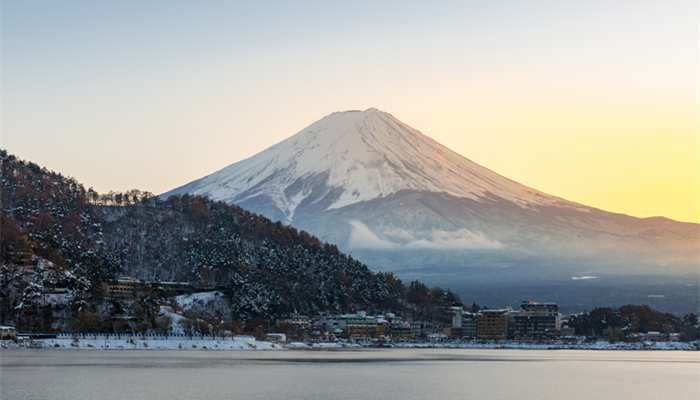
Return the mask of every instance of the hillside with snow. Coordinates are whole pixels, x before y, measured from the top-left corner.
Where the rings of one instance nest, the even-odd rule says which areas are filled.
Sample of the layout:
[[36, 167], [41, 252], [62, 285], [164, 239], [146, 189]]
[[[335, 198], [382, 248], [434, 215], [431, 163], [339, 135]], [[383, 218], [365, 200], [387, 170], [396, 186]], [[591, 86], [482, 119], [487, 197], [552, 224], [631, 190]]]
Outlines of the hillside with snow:
[[[139, 191], [99, 194], [70, 178], [17, 158], [0, 148], [0, 325], [14, 326], [19, 331], [52, 331], [109, 332], [126, 327], [114, 327], [112, 322], [126, 318], [140, 326], [132, 329], [168, 330], [162, 316], [174, 320], [182, 318], [163, 314], [162, 307], [177, 308], [183, 317], [192, 314], [212, 325], [223, 324], [226, 318], [244, 321], [295, 312], [310, 314], [316, 311], [335, 310], [342, 313], [358, 308], [370, 311], [393, 312], [427, 319], [442, 318], [438, 311], [461, 302], [452, 292], [434, 288], [423, 297], [404, 298], [409, 288], [389, 274], [371, 272], [366, 265], [340, 252], [334, 244], [322, 242], [310, 234], [254, 214], [240, 208], [199, 196], [171, 196], [166, 201]], [[178, 305], [173, 292], [159, 282], [178, 282], [194, 291], [220, 290], [224, 294], [204, 302], [195, 295]], [[130, 277], [142, 287], [131, 291], [132, 299], [114, 294], [105, 288], [122, 277]]]

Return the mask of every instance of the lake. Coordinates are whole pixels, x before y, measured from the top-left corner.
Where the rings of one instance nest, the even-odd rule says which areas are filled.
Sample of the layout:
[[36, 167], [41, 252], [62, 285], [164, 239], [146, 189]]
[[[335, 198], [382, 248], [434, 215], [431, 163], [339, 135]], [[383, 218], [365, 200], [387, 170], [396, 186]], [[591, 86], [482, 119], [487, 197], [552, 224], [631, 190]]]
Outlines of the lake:
[[700, 352], [670, 351], [513, 350], [486, 349], [362, 349], [356, 350], [294, 351], [122, 351], [22, 350], [0, 351], [0, 399], [247, 399], [452, 399], [510, 399], [569, 400], [603, 398], [616, 399], [699, 399]]

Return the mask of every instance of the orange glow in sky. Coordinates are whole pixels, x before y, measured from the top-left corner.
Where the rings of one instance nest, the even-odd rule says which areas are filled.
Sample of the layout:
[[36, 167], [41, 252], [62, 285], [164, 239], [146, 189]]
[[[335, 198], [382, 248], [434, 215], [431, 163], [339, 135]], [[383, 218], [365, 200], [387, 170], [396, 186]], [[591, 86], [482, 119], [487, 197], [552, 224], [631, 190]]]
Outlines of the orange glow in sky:
[[403, 2], [231, 2], [203, 4], [162, 2], [14, 3], [3, 4], [3, 86], [2, 147], [14, 154], [75, 178], [101, 192], [136, 188], [160, 194], [259, 152], [334, 111], [375, 107], [387, 112], [466, 157], [509, 178], [542, 191], [594, 207], [640, 217], [663, 216], [681, 221], [700, 222], [698, 95], [698, 1], [598, 1], [579, 2], [467, 1], [407, 4]]

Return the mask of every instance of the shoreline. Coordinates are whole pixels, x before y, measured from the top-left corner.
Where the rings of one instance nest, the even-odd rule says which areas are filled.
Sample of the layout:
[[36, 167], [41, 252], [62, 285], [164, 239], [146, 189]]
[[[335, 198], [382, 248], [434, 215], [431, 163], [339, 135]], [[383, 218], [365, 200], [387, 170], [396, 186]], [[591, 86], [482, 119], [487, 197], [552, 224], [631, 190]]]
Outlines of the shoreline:
[[436, 343], [395, 343], [387, 347], [364, 347], [356, 344], [340, 343], [321, 343], [307, 344], [299, 342], [281, 343], [258, 341], [218, 340], [186, 340], [168, 339], [164, 340], [148, 339], [109, 339], [105, 340], [91, 339], [43, 339], [34, 341], [36, 345], [31, 348], [19, 347], [16, 343], [9, 341], [0, 342], [0, 349], [5, 350], [19, 349], [38, 350], [54, 349], [59, 350], [101, 350], [105, 351], [120, 350], [204, 350], [217, 351], [324, 350], [357, 349], [365, 348], [374, 349], [408, 349], [412, 348], [423, 349], [433, 348], [440, 349], [475, 349], [544, 350], [626, 350], [649, 351], [700, 351], [700, 342], [665, 342], [609, 343], [604, 341], [592, 342], [562, 343], [527, 343], [519, 342], [487, 343], [470, 343], [458, 342]]

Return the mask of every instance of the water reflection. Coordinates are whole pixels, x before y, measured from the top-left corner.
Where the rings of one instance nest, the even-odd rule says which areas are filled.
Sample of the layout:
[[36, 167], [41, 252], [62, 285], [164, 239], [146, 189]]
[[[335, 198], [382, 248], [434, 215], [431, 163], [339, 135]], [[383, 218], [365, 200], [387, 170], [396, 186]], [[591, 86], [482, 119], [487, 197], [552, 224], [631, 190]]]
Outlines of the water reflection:
[[617, 399], [657, 398], [698, 399], [698, 374], [700, 363], [697, 352], [486, 350], [428, 349], [386, 349], [343, 351], [162, 351], [6, 351], [1, 353], [0, 395], [1, 399], [112, 399], [135, 398], [165, 399], [296, 398], [300, 399], [317, 398], [349, 399], [364, 398], [398, 399], [429, 398], [460, 399], [476, 397], [492, 399], [584, 399], [613, 396]]

